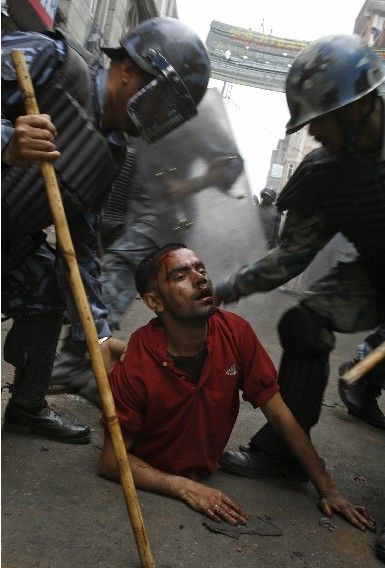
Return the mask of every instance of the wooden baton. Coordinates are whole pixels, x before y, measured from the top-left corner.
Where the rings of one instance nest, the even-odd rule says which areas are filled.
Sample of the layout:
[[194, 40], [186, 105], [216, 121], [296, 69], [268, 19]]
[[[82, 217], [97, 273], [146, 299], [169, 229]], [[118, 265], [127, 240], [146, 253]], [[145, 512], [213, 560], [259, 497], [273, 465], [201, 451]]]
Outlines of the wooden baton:
[[[154, 568], [155, 566], [142, 516], [132, 475], [118, 419], [116, 415], [115, 405], [107, 375], [94, 321], [81, 277], [72, 241], [54, 168], [49, 162], [42, 162], [41, 167], [52, 217], [55, 225], [57, 239], [59, 247], [67, 263], [71, 289], [84, 331], [90, 356], [92, 366], [99, 392], [103, 409], [110, 433], [114, 451], [120, 474], [121, 482], [128, 512], [133, 531], [142, 568]], [[11, 55], [17, 78], [23, 97], [27, 114], [40, 115], [31, 78], [25, 60], [23, 51], [14, 50]]]
[[370, 370], [381, 361], [385, 358], [385, 341], [367, 355], [360, 361], [355, 365], [341, 377], [346, 383], [352, 384], [357, 381]]

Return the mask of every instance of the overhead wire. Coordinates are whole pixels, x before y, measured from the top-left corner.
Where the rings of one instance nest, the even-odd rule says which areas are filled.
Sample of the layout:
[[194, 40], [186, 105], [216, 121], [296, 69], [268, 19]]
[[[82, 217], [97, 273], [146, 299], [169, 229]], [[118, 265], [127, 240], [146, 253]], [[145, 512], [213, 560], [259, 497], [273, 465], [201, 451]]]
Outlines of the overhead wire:
[[[227, 100], [233, 104], [239, 111], [249, 118], [262, 129], [269, 133], [271, 135], [278, 138], [278, 139], [282, 139], [282, 136], [277, 134], [277, 133], [270, 130], [260, 123], [257, 120], [254, 116], [243, 109], [236, 103], [232, 97], [229, 96], [225, 98]], [[292, 144], [291, 145], [288, 141], [287, 145], [292, 148], [298, 152], [304, 157], [305, 153], [297, 147]]]

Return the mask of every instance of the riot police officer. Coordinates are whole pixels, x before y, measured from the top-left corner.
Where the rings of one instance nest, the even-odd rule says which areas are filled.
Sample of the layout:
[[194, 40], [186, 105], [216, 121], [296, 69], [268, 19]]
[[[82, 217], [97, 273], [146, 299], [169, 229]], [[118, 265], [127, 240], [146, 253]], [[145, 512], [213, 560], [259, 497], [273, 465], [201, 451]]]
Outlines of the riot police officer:
[[[53, 412], [45, 401], [64, 309], [70, 314], [75, 339], [83, 339], [82, 331], [68, 286], [63, 259], [45, 240], [43, 230], [51, 221], [38, 161], [52, 161], [56, 170], [84, 283], [100, 338], [108, 338], [111, 334], [107, 321], [107, 313], [102, 300], [99, 263], [95, 253], [97, 246], [95, 230], [100, 217], [101, 206], [124, 160], [127, 143], [126, 134], [141, 136], [148, 142], [155, 141], [196, 114], [196, 106], [204, 95], [210, 74], [210, 65], [205, 46], [188, 27], [174, 18], [155, 18], [141, 23], [122, 40], [120, 47], [103, 49], [112, 61], [107, 71], [83, 47], [61, 32], [33, 33], [16, 32], [3, 38], [2, 82], [3, 86], [2, 152], [3, 218], [3, 312], [14, 320], [5, 343], [4, 358], [16, 367], [11, 399], [5, 411], [4, 428], [16, 431], [30, 431], [62, 441], [78, 443], [89, 442], [90, 428], [72, 424]], [[10, 56], [12, 49], [23, 49], [35, 87], [38, 103], [43, 116], [25, 116]]]
[[[335, 344], [334, 331], [349, 333], [373, 328], [384, 320], [385, 260], [385, 98], [378, 89], [385, 79], [385, 69], [377, 56], [359, 36], [337, 35], [322, 38], [306, 46], [294, 61], [287, 78], [286, 93], [291, 117], [287, 125], [287, 133], [293, 133], [309, 123], [309, 131], [323, 146], [307, 155], [281, 193], [278, 202], [279, 209], [287, 214], [278, 247], [260, 260], [238, 272], [217, 286], [216, 291], [219, 300], [227, 303], [256, 292], [274, 289], [301, 273], [316, 255], [336, 233], [341, 232], [354, 244], [359, 254], [358, 260], [347, 263], [340, 263], [310, 288], [298, 305], [288, 310], [279, 322], [279, 333], [283, 352], [279, 372], [279, 381], [283, 398], [307, 434], [319, 419], [323, 395], [328, 379], [329, 355]], [[221, 464], [224, 469], [243, 475], [298, 475], [298, 466], [287, 447], [279, 441], [272, 428], [267, 425], [253, 436], [248, 450], [224, 453]]]

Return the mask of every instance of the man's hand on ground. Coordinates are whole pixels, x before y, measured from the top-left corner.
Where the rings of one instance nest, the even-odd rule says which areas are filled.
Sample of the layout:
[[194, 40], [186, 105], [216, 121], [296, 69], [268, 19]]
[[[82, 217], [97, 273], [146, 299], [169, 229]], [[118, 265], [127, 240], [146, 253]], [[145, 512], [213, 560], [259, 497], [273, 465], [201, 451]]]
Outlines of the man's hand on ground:
[[[247, 520], [247, 516], [239, 505], [219, 490], [207, 486], [184, 477], [167, 473], [156, 469], [133, 454], [128, 454], [132, 473], [136, 487], [142, 489], [174, 497], [183, 501], [195, 510], [201, 512], [211, 519], [218, 522], [222, 520], [232, 525], [245, 524]], [[100, 460], [99, 471], [102, 476], [120, 482], [120, 476], [110, 436], [106, 433]], [[124, 440], [128, 453], [134, 440], [133, 436], [125, 436]], [[106, 341], [102, 345], [110, 342]]]
[[8, 165], [22, 167], [30, 165], [35, 160], [52, 162], [60, 156], [60, 152], [57, 151], [54, 141], [56, 134], [56, 129], [49, 116], [43, 114], [41, 115], [28, 115], [17, 117], [15, 124], [15, 131], [3, 153], [2, 160]]
[[333, 512], [337, 513], [359, 529], [363, 531], [367, 529], [371, 530], [375, 530], [375, 520], [370, 515], [365, 507], [352, 505], [338, 492], [327, 494], [320, 497], [318, 505], [322, 512], [328, 517], [332, 516]]
[[276, 393], [273, 397], [263, 404], [261, 408], [269, 422], [285, 441], [301, 465], [308, 473], [320, 497], [318, 503], [319, 507], [326, 516], [331, 517], [334, 511], [361, 530], [369, 529], [373, 531], [375, 524], [365, 507], [355, 506], [344, 499], [337, 489], [332, 479], [323, 465], [309, 438], [304, 432], [283, 400], [280, 394]]
[[219, 490], [207, 486], [189, 479], [184, 478], [180, 478], [182, 484], [180, 494], [181, 498], [190, 506], [197, 511], [201, 512], [211, 519], [220, 522], [222, 520], [232, 525], [245, 524], [247, 520], [247, 516], [239, 505]]

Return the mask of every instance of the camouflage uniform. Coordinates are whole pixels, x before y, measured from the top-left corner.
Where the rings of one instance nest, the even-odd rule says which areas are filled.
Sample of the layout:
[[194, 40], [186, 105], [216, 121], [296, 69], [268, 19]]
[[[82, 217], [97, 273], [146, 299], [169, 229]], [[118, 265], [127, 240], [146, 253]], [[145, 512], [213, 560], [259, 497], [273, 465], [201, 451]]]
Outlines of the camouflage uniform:
[[[282, 396], [307, 434], [319, 419], [323, 394], [327, 384], [329, 355], [335, 344], [334, 331], [350, 333], [374, 328], [385, 320], [385, 274], [384, 270], [385, 232], [384, 170], [385, 154], [385, 130], [383, 130], [382, 148], [374, 161], [361, 159], [360, 155], [324, 161], [325, 150], [316, 150], [314, 155], [322, 157], [313, 165], [310, 153], [298, 168], [298, 178], [295, 173], [278, 199], [278, 206], [291, 198], [294, 205], [288, 211], [277, 248], [272, 250], [263, 258], [249, 266], [243, 267], [235, 274], [217, 286], [216, 294], [225, 304], [252, 293], [271, 290], [287, 282], [301, 273], [337, 232], [344, 232], [360, 253], [356, 261], [345, 263], [339, 263], [322, 278], [310, 286], [298, 305], [284, 314], [278, 328], [283, 352], [279, 374], [279, 379]], [[290, 451], [268, 424], [251, 438], [250, 449], [289, 457]], [[364, 171], [365, 184], [361, 188], [359, 178], [360, 170]], [[327, 176], [322, 177], [324, 164], [328, 163]], [[385, 97], [381, 96], [376, 100], [385, 105]], [[326, 201], [330, 196], [332, 205]], [[315, 197], [320, 200], [318, 206]]]
[[[15, 257], [13, 252], [17, 249], [5, 234], [2, 241], [3, 259], [9, 260], [8, 267], [2, 270], [2, 312], [14, 320], [13, 326], [7, 337], [4, 349], [4, 358], [16, 367], [14, 386], [14, 395], [19, 404], [34, 406], [42, 400], [48, 389], [48, 385], [64, 310], [68, 313], [72, 323], [72, 333], [75, 340], [84, 339], [82, 327], [68, 282], [66, 264], [59, 251], [45, 242], [45, 234], [40, 230], [24, 247], [20, 247], [21, 255]], [[24, 113], [20, 93], [12, 79], [13, 68], [10, 62], [9, 53], [12, 48], [26, 49], [26, 58], [35, 86], [40, 87], [48, 82], [65, 58], [66, 48], [64, 40], [34, 33], [29, 46], [29, 34], [15, 33], [3, 42], [4, 54], [2, 72], [3, 83], [2, 150], [6, 146], [14, 132], [13, 120]], [[68, 218], [69, 225], [79, 266], [97, 329], [99, 337], [112, 335], [107, 320], [107, 311], [102, 298], [100, 264], [96, 254], [98, 245], [95, 233], [101, 219], [101, 211], [95, 209], [76, 213]], [[93, 108], [97, 114], [101, 111], [107, 73], [100, 65], [95, 75]], [[43, 66], [38, 63], [46, 45], [51, 45], [52, 57]], [[126, 140], [117, 133], [112, 132], [108, 135], [117, 144], [126, 145]], [[3, 171], [9, 169], [5, 164]]]
[[[73, 324], [73, 335], [75, 340], [84, 338], [81, 326], [68, 284], [65, 264], [59, 252], [44, 243], [40, 249], [34, 251], [3, 276], [3, 312], [12, 317], [20, 317], [21, 313], [30, 314], [64, 311], [65, 305]], [[96, 253], [97, 243], [95, 232], [100, 222], [100, 210], [82, 212], [69, 218], [69, 224], [79, 265], [97, 328], [100, 337], [111, 334], [106, 320], [107, 312], [102, 299], [101, 289], [100, 266]], [[39, 45], [34, 44], [34, 49], [28, 49], [27, 60], [36, 86], [45, 85], [57, 66], [61, 64], [65, 55], [64, 41], [48, 39], [45, 35], [42, 42], [52, 41], [56, 47], [55, 56], [43, 70], [39, 68]], [[14, 116], [16, 111], [22, 114], [20, 93], [11, 81], [4, 81], [3, 92], [2, 149], [7, 144], [13, 134], [13, 124], [6, 116]], [[96, 78], [95, 108], [100, 112], [103, 98], [107, 71], [99, 67]], [[20, 38], [15, 34], [10, 47], [18, 47], [18, 42], [25, 42], [26, 34], [20, 34]], [[10, 65], [9, 58], [4, 57], [4, 73], [10, 74], [6, 68]], [[109, 136], [116, 138], [117, 143], [126, 144], [124, 140], [112, 132]]]
[[[252, 293], [272, 290], [284, 284], [304, 271], [316, 255], [331, 239], [334, 235], [328, 228], [327, 222], [321, 212], [306, 208], [287, 212], [278, 247], [272, 250], [264, 257], [250, 266], [243, 267], [226, 282], [221, 283], [218, 287], [219, 295], [226, 302], [235, 301]], [[381, 303], [381, 294], [374, 289], [367, 275], [361, 266], [360, 261], [346, 263], [340, 263], [329, 271], [324, 277], [312, 284], [303, 296], [301, 302], [331, 321], [333, 327], [336, 331], [349, 333], [374, 328], [380, 321], [379, 307]]]

